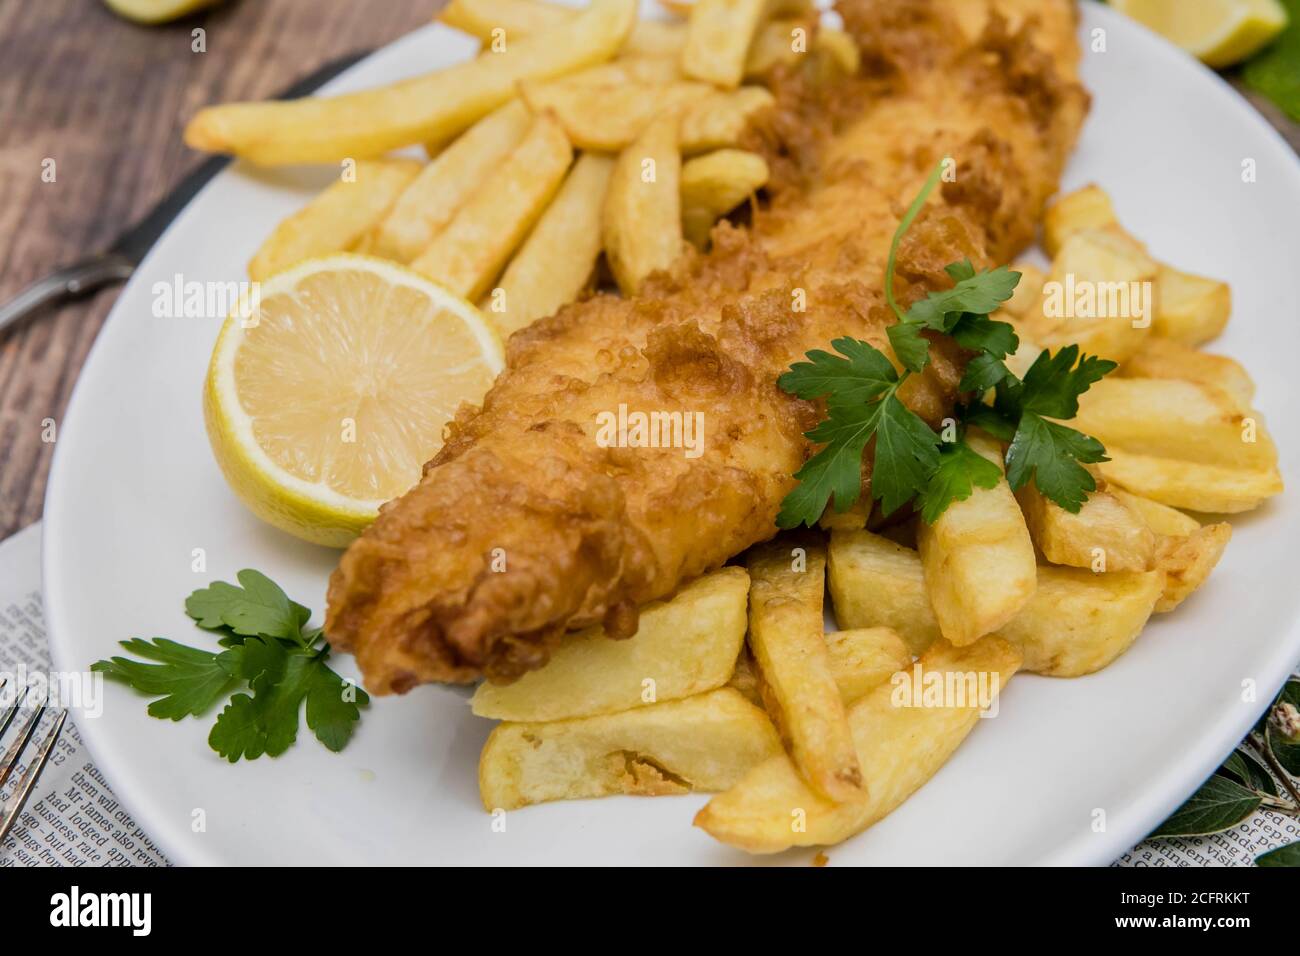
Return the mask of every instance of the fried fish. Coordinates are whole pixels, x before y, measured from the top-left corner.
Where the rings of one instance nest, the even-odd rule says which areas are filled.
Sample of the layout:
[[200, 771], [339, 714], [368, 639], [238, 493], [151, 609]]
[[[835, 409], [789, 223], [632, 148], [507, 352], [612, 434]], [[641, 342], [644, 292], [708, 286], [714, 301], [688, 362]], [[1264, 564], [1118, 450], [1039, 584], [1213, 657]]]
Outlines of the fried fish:
[[[862, 55], [859, 76], [824, 83], [797, 68], [776, 75], [776, 106], [754, 127], [751, 144], [774, 170], [769, 199], [743, 228], [718, 225], [708, 254], [689, 253], [629, 299], [600, 294], [535, 323], [509, 339], [507, 367], [478, 408], [462, 408], [416, 488], [384, 507], [376, 523], [347, 550], [330, 582], [326, 631], [334, 647], [355, 653], [370, 691], [399, 694], [424, 681], [508, 680], [544, 664], [557, 637], [568, 629], [602, 622], [611, 638], [635, 634], [638, 607], [775, 534], [778, 507], [811, 449], [803, 434], [819, 417], [818, 407], [780, 391], [776, 377], [806, 351], [848, 334], [888, 350], [884, 329], [891, 320], [882, 292], [886, 254], [903, 208], [939, 160], [951, 157], [950, 173], [907, 235], [900, 250], [896, 293], [904, 304], [951, 283], [942, 267], [965, 257], [981, 268], [1006, 262], [1028, 242], [1086, 115], [1088, 96], [1077, 81], [1076, 11], [1071, 0], [843, 0], [836, 6]], [[932, 348], [933, 364], [903, 387], [903, 400], [934, 425], [954, 401], [963, 356], [945, 339]]]

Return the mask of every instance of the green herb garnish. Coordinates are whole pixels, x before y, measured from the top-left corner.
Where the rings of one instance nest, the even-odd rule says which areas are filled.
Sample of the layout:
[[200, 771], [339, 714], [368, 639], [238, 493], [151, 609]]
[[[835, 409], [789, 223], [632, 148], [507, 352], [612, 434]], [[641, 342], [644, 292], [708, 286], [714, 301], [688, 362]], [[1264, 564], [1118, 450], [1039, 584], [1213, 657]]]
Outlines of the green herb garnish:
[[[1052, 419], [1069, 419], [1077, 414], [1078, 395], [1117, 366], [1113, 362], [1080, 354], [1077, 345], [1042, 353], [1021, 381], [1003, 361], [1020, 346], [1014, 326], [988, 317], [1012, 295], [1021, 275], [1004, 267], [977, 271], [968, 259], [945, 267], [953, 287], [929, 294], [904, 312], [895, 300], [893, 288], [899, 245], [941, 177], [940, 163], [902, 217], [891, 244], [884, 281], [885, 297], [898, 321], [885, 331], [903, 370], [901, 374], [878, 348], [847, 336], [831, 343], [838, 355], [815, 349], [778, 379], [780, 388], [803, 399], [826, 399], [827, 417], [805, 436], [823, 446], [795, 475], [800, 484], [785, 497], [776, 523], [783, 528], [815, 524], [830, 501], [841, 512], [855, 504], [861, 491], [861, 457], [869, 441], [876, 439], [870, 492], [888, 514], [911, 500], [931, 523], [954, 501], [967, 499], [975, 487], [994, 488], [1001, 476], [1001, 469], [969, 447], [964, 438], [965, 427], [977, 425], [1008, 444], [1006, 475], [1013, 490], [1032, 480], [1045, 496], [1076, 514], [1096, 482], [1082, 464], [1107, 460], [1101, 443]], [[966, 392], [996, 391], [992, 405], [980, 399], [958, 409], [957, 424], [950, 436], [940, 436], [900, 401], [897, 392], [910, 375], [921, 372], [929, 362], [930, 335], [945, 335], [977, 354], [968, 364], [959, 387]]]
[[1293, 120], [1300, 122], [1300, 0], [1282, 0], [1288, 14], [1288, 25], [1272, 43], [1245, 64], [1241, 74], [1247, 85], [1267, 97], [1278, 106]]
[[120, 644], [140, 661], [118, 656], [94, 663], [90, 668], [156, 699], [147, 706], [150, 716], [177, 721], [187, 716], [201, 716], [220, 701], [227, 700], [208, 737], [210, 747], [231, 762], [284, 753], [297, 738], [304, 701], [308, 726], [323, 745], [337, 753], [348, 743], [369, 697], [364, 690], [339, 676], [325, 664], [330, 652], [320, 628], [308, 629], [310, 609], [289, 600], [281, 588], [260, 572], [245, 570], [238, 573], [239, 586], [220, 581], [192, 593], [185, 603], [186, 612], [199, 627], [222, 634], [217, 643], [225, 650], [203, 650], [162, 638], [125, 640]]

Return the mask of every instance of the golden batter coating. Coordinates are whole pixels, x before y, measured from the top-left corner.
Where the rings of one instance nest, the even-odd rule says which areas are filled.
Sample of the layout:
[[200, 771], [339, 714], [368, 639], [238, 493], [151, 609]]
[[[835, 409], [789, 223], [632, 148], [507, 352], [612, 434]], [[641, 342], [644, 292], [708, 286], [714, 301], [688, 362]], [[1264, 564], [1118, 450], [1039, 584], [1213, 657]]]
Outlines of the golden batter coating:
[[[818, 407], [780, 392], [775, 379], [792, 361], [842, 335], [856, 336], [887, 350], [882, 282], [889, 242], [905, 206], [941, 157], [953, 157], [957, 176], [937, 193], [902, 243], [896, 291], [904, 304], [951, 283], [942, 267], [966, 256], [982, 268], [1007, 261], [1030, 240], [1087, 110], [1087, 95], [1076, 82], [1075, 10], [1070, 0], [842, 0], [838, 7], [864, 58], [860, 77], [815, 90], [793, 73], [777, 79], [778, 104], [753, 135], [775, 172], [770, 201], [744, 230], [720, 224], [708, 255], [690, 255], [629, 300], [601, 294], [523, 329], [509, 340], [507, 367], [479, 408], [462, 408], [418, 486], [384, 508], [375, 524], [347, 550], [331, 581], [326, 630], [334, 647], [355, 653], [372, 693], [401, 692], [427, 681], [509, 680], [546, 662], [550, 643], [566, 629], [601, 622], [614, 638], [635, 633], [637, 607], [773, 535], [778, 507], [811, 449], [801, 434], [819, 418]], [[608, 447], [597, 439], [603, 414], [616, 414], [623, 411], [702, 413], [703, 445], [697, 457], [681, 447]], [[904, 401], [933, 424], [951, 407], [963, 357], [946, 339], [935, 349], [933, 366], [904, 385]]]

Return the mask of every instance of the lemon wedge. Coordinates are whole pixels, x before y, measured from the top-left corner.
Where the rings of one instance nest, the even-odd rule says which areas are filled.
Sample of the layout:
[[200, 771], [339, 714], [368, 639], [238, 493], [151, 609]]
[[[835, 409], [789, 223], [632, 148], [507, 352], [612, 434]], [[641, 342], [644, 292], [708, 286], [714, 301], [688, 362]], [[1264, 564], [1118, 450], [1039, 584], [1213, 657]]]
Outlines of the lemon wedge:
[[171, 21], [206, 7], [213, 6], [221, 0], [105, 0], [107, 6], [119, 15], [139, 23], [153, 25]]
[[1277, 0], [1110, 0], [1113, 7], [1164, 36], [1211, 67], [1221, 68], [1245, 59], [1271, 41], [1287, 24], [1287, 12]]
[[225, 322], [214, 349], [204, 388], [205, 419], [213, 451], [228, 482], [247, 506], [263, 520], [305, 540], [341, 548], [373, 521], [381, 504], [407, 491], [420, 477], [422, 465], [440, 448], [443, 428], [462, 401], [480, 401], [504, 363], [500, 340], [474, 306], [400, 265], [368, 256], [339, 255], [307, 261], [260, 283]]

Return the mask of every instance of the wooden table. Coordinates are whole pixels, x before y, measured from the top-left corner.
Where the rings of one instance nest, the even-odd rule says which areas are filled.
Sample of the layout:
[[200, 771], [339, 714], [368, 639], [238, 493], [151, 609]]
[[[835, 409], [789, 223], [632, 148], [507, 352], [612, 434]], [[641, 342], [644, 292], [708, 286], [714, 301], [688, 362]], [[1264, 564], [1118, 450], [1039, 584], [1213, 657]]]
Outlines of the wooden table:
[[[206, 103], [264, 98], [326, 62], [351, 51], [377, 48], [429, 21], [443, 0], [229, 0], [217, 9], [162, 27], [140, 27], [116, 17], [98, 0], [0, 2], [0, 276], [0, 302], [31, 281], [106, 244], [162, 197], [203, 158], [183, 145], [180, 134], [186, 120]], [[115, 287], [41, 317], [0, 339], [0, 539], [39, 519], [54, 445], [43, 441], [43, 420], [60, 422], [81, 365], [120, 288]], [[191, 34], [196, 27], [205, 30], [206, 53], [191, 52]], [[55, 160], [55, 182], [42, 182], [43, 160]]]
[[[50, 270], [106, 245], [201, 160], [181, 143], [182, 124], [204, 103], [263, 98], [325, 62], [349, 51], [375, 48], [428, 21], [443, 0], [231, 0], [215, 10], [164, 27], [136, 27], [109, 13], [99, 0], [44, 0], [0, 3], [0, 183], [0, 301]], [[80, 367], [118, 291], [109, 288], [92, 299], [66, 307], [0, 339], [0, 540], [40, 517], [53, 445], [43, 440], [45, 420], [60, 421]], [[1300, 128], [1265, 102], [1264, 112], [1300, 150]], [[206, 53], [191, 51], [191, 31], [206, 30]], [[42, 182], [42, 163], [55, 159], [56, 181]]]

